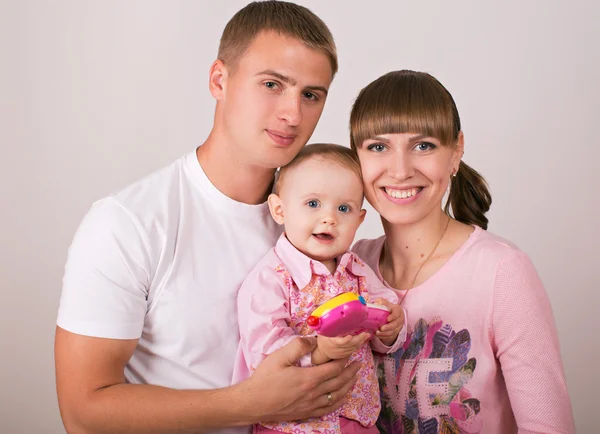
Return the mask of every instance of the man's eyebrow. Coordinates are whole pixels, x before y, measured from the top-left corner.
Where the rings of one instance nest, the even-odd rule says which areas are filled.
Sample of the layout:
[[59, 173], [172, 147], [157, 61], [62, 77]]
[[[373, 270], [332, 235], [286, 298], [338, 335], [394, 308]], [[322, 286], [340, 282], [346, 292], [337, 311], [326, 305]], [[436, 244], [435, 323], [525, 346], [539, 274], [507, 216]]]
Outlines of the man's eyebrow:
[[[276, 78], [285, 83], [289, 84], [293, 86], [297, 85], [297, 81], [294, 79], [273, 70], [268, 69], [260, 72], [255, 75], [268, 75]], [[327, 95], [329, 90], [323, 86], [314, 85], [310, 85], [305, 87], [306, 90], [311, 91], [320, 91]]]
[[288, 84], [292, 85], [296, 85], [298, 83], [292, 78], [284, 75], [273, 70], [268, 69], [260, 72], [255, 75], [269, 75], [274, 77]]
[[305, 89], [309, 91], [320, 91], [324, 93], [326, 95], [328, 95], [328, 89], [322, 86], [306, 86]]

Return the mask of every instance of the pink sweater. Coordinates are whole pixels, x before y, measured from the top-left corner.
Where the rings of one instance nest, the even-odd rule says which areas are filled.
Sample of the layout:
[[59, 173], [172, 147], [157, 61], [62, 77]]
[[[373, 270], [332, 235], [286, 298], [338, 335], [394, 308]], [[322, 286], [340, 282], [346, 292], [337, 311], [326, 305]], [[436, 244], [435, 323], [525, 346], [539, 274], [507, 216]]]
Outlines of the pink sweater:
[[[410, 290], [403, 302], [409, 330], [404, 346], [393, 354], [380, 356], [378, 372], [382, 389], [382, 408], [378, 422], [379, 429], [385, 433], [483, 433], [487, 434], [528, 433], [574, 433], [571, 406], [565, 382], [551, 306], [541, 282], [528, 256], [506, 241], [477, 227], [465, 244], [427, 281]], [[360, 240], [352, 249], [381, 277], [378, 264], [385, 237], [372, 240]]]

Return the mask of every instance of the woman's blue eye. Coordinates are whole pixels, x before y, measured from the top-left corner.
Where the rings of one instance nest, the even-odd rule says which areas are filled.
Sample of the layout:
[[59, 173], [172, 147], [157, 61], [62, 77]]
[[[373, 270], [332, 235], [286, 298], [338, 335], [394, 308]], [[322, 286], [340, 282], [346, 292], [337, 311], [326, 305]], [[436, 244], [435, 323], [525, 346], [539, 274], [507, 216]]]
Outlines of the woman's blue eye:
[[381, 151], [385, 150], [385, 145], [381, 143], [373, 143], [369, 145], [368, 144], [367, 149], [370, 150], [377, 152], [383, 152]]
[[420, 151], [425, 151], [435, 149], [436, 147], [437, 146], [432, 143], [428, 142], [421, 142], [417, 144], [415, 148]]
[[316, 200], [311, 200], [307, 202], [307, 205], [312, 208], [317, 208], [319, 204], [320, 203]]
[[350, 207], [347, 205], [340, 205], [338, 208], [339, 211], [343, 213], [346, 213], [350, 211]]

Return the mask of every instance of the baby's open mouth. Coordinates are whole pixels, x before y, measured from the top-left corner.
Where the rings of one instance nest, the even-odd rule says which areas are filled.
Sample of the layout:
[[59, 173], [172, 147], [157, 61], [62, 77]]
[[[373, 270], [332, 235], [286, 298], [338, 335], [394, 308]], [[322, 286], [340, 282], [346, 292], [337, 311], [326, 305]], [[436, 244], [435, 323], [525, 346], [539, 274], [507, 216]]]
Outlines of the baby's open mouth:
[[316, 233], [318, 234], [313, 234], [313, 236], [320, 240], [326, 241], [331, 240], [334, 238], [331, 234], [325, 233]]

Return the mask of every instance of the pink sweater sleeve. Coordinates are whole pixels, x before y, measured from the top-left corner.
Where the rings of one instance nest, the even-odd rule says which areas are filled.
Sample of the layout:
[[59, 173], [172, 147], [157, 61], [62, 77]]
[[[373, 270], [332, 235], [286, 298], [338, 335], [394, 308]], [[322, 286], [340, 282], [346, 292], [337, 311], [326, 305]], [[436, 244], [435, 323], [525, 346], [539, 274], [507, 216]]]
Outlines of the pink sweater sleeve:
[[575, 433], [571, 406], [563, 372], [557, 335], [550, 303], [542, 284], [529, 258], [522, 252], [516, 251], [498, 264], [495, 282], [491, 337], [494, 350], [499, 361], [506, 384], [512, 408], [520, 433]]
[[[274, 269], [266, 267], [259, 271], [251, 273], [243, 283], [238, 294], [238, 316], [240, 335], [240, 340], [236, 365], [245, 364], [247, 375], [240, 375], [237, 377], [248, 377], [265, 357], [298, 337], [293, 328], [289, 327], [290, 318], [288, 290], [284, 282]], [[300, 366], [311, 366], [311, 352], [300, 358]], [[239, 380], [244, 378], [235, 378]]]

